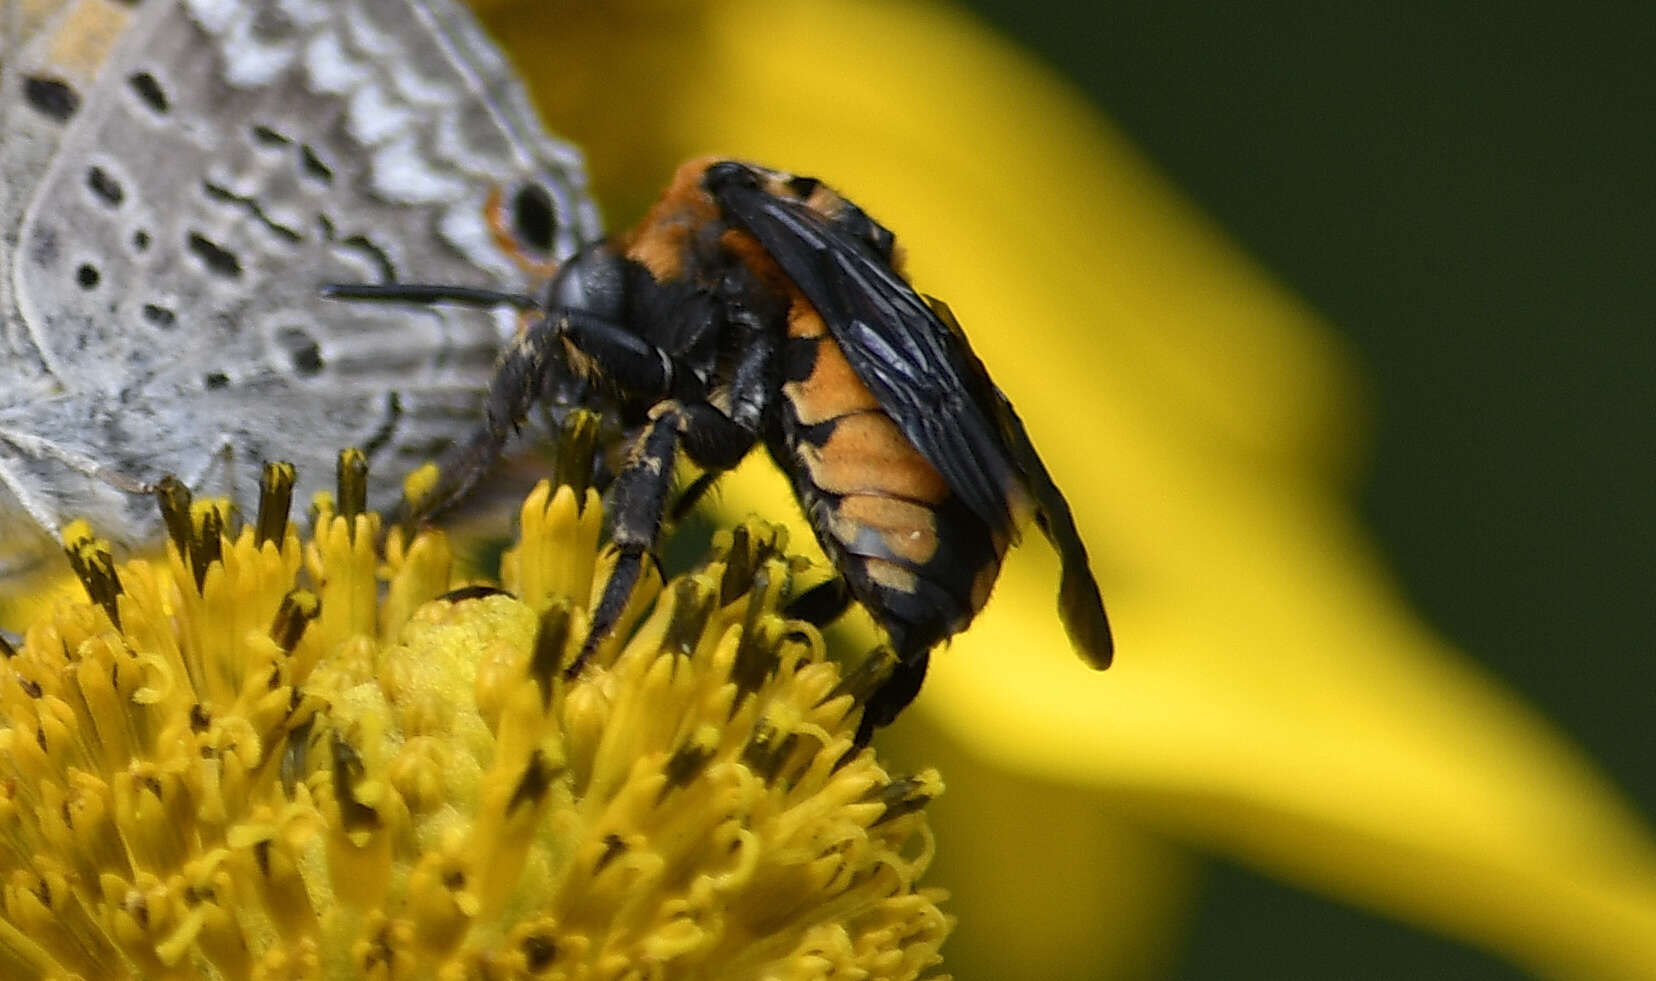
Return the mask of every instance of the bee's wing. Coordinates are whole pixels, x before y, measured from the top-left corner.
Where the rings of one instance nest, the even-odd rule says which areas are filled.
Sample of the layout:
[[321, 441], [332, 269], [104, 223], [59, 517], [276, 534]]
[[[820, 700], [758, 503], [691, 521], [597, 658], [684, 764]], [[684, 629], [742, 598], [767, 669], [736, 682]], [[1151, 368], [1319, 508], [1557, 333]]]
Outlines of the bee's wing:
[[818, 311], [853, 368], [910, 441], [942, 475], [956, 495], [991, 528], [1010, 532], [1014, 523], [1010, 494], [1021, 482], [988, 406], [975, 392], [968, 353], [913, 289], [866, 247], [805, 206], [752, 188], [725, 186], [717, 192], [730, 218], [755, 236]]
[[992, 383], [944, 305], [930, 305], [872, 249], [808, 206], [732, 181], [713, 190], [729, 218], [756, 238], [817, 310], [852, 367], [911, 442], [942, 475], [958, 498], [993, 529], [1012, 534], [1021, 501], [1032, 506], [1037, 522], [1061, 556], [1060, 610], [1073, 644], [1090, 664], [1101, 668], [1109, 664], [1114, 647], [1099, 593], [1067, 503], [1047, 472], [1010, 404]]
[[1008, 450], [1023, 476], [1025, 489], [1034, 501], [1035, 520], [1060, 556], [1062, 568], [1059, 597], [1061, 616], [1074, 646], [1094, 668], [1108, 668], [1113, 655], [1113, 638], [1099, 590], [1092, 573], [1086, 551], [1067, 502], [1045, 467], [1009, 400], [993, 385], [981, 361], [972, 353], [962, 330], [947, 305], [932, 296], [927, 298], [933, 311], [950, 330], [971, 363], [982, 386], [993, 394], [993, 408]]

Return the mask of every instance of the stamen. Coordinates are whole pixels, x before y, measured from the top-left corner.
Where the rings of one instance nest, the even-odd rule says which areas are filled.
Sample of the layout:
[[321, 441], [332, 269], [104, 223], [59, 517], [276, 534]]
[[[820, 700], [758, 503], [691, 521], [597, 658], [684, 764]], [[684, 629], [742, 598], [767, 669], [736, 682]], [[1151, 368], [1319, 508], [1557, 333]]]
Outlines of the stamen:
[[932, 771], [893, 781], [870, 750], [855, 748], [856, 703], [896, 661], [886, 650], [845, 680], [814, 628], [781, 613], [796, 576], [820, 576], [780, 550], [781, 532], [754, 521], [725, 536], [709, 562], [663, 585], [648, 575], [583, 674], [566, 680], [562, 666], [587, 643], [604, 510], [596, 491], [539, 485], [524, 504], [521, 539], [506, 555], [501, 584], [458, 583], [444, 533], [431, 527], [377, 541], [381, 518], [363, 505], [361, 455], [344, 455], [338, 496], [317, 495], [316, 523], [305, 542], [279, 517], [292, 472], [268, 467], [259, 520], [230, 530], [227, 503], [191, 500], [177, 480], [156, 490], [171, 542], [166, 559], [115, 563], [83, 522], [65, 529], [66, 550], [91, 600], [60, 604], [18, 642], [0, 640], [12, 696], [0, 699], [0, 812], [11, 815], [12, 885], [0, 913], [21, 976], [102, 976], [116, 963], [138, 976], [174, 976], [183, 964], [213, 976], [322, 975], [319, 951], [348, 973], [423, 965], [436, 977], [525, 976], [533, 967], [596, 978], [617, 964], [657, 963], [665, 976], [921, 976], [951, 924], [918, 879], [933, 851], [922, 808], [942, 787]]
[[354, 527], [354, 519], [367, 510], [367, 486], [368, 466], [366, 457], [360, 449], [351, 448], [340, 453], [337, 465], [337, 507], [339, 516], [345, 518]]
[[280, 545], [286, 533], [296, 475], [294, 465], [284, 462], [266, 463], [261, 476], [260, 493], [255, 531], [255, 545], [261, 548], [268, 542]]
[[288, 592], [284, 597], [270, 629], [270, 637], [283, 652], [290, 653], [296, 648], [306, 628], [319, 614], [319, 602], [313, 592], [296, 589]]
[[82, 584], [91, 600], [103, 609], [116, 630], [122, 629], [117, 599], [123, 592], [122, 583], [114, 567], [112, 556], [107, 544], [94, 538], [89, 525], [82, 521], [75, 521], [65, 529], [66, 552], [72, 570]]

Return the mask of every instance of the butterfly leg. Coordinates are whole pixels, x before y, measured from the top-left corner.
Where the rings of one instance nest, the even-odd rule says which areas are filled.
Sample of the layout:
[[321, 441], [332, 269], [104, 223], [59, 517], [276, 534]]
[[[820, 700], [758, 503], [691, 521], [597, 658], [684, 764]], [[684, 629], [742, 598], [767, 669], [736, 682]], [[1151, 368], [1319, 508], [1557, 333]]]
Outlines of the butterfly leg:
[[[21, 467], [14, 469], [6, 454], [0, 453], [0, 492], [9, 492], [17, 505], [44, 534], [55, 538], [63, 522], [52, 506], [31, 491], [29, 476]], [[0, 513], [8, 510], [0, 500]], [[4, 435], [0, 433], [0, 441], [6, 442]], [[0, 561], [0, 568], [5, 568], [5, 563]]]
[[148, 494], [154, 490], [154, 485], [134, 478], [89, 456], [66, 444], [44, 437], [8, 428], [0, 428], [0, 443], [9, 444], [22, 455], [44, 461], [54, 461], [74, 471], [101, 481], [123, 492], [135, 494]]
[[202, 466], [196, 473], [184, 476], [185, 485], [202, 497], [218, 497], [233, 501], [241, 500], [237, 492], [236, 449], [233, 438], [229, 434], [219, 433], [216, 445], [207, 456]]

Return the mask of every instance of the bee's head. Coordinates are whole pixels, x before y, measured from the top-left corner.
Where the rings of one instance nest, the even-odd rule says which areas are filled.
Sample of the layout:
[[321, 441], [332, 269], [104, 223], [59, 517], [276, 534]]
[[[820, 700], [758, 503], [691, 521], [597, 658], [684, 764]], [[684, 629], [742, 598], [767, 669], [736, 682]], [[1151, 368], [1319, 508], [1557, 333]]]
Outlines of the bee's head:
[[611, 322], [620, 322], [624, 304], [625, 276], [624, 261], [608, 241], [601, 241], [583, 248], [563, 264], [549, 282], [544, 295], [543, 308], [551, 314], [561, 311], [576, 311]]

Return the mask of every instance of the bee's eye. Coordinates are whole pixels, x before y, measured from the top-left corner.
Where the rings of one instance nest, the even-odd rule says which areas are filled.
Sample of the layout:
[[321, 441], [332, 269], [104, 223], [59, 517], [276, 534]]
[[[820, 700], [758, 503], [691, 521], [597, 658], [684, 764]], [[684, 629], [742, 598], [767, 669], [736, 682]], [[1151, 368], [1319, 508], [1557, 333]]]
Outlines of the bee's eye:
[[596, 318], [618, 323], [623, 319], [625, 266], [611, 247], [605, 242], [599, 242], [583, 250], [563, 263], [548, 285], [545, 300], [545, 309], [579, 311]]
[[512, 229], [522, 244], [543, 254], [552, 252], [557, 224], [551, 196], [541, 184], [530, 182], [522, 186], [513, 197], [511, 205]]

